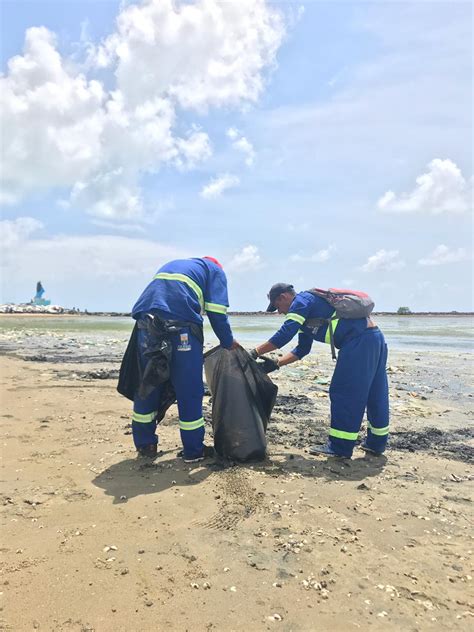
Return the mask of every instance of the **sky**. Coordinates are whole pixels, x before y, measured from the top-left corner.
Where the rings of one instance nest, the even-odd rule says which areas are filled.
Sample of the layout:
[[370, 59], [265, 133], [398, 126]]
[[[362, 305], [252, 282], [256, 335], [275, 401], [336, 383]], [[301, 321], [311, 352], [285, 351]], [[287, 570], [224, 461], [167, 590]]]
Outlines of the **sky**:
[[283, 280], [298, 289], [344, 287], [368, 291], [379, 310], [392, 311], [404, 305], [415, 311], [472, 311], [473, 112], [472, 95], [472, 3], [459, 1], [269, 2], [262, 0], [153, 0], [119, 2], [115, 0], [1, 0], [1, 134], [1, 302], [28, 302], [40, 279], [52, 304], [106, 311], [128, 311], [158, 268], [170, 259], [210, 255], [219, 259], [227, 272], [231, 310], [265, 310], [268, 287]]

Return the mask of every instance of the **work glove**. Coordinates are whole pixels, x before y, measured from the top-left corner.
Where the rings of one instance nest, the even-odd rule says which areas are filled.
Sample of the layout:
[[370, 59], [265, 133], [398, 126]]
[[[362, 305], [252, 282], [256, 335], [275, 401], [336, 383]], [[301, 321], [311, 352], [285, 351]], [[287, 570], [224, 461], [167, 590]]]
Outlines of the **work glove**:
[[259, 356], [255, 348], [250, 351], [249, 350], [249, 355], [253, 358], [251, 359], [257, 360], [257, 359]]
[[262, 357], [261, 359], [257, 361], [257, 364], [262, 371], [267, 374], [268, 374], [276, 370], [279, 370], [280, 366], [279, 368], [278, 362], [270, 358]]

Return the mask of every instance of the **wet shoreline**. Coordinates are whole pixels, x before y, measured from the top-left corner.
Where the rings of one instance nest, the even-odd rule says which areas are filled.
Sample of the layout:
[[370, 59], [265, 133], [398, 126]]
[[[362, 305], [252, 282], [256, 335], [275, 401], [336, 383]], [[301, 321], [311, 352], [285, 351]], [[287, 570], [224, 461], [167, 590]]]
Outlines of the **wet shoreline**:
[[[444, 350], [407, 350], [393, 349], [389, 347], [389, 363], [388, 370], [391, 404], [391, 448], [406, 452], [420, 451], [466, 462], [473, 462], [474, 435], [469, 426], [473, 419], [473, 401], [472, 372], [474, 356], [470, 351]], [[115, 386], [121, 359], [129, 337], [129, 331], [103, 330], [74, 331], [46, 329], [3, 330], [0, 342], [0, 355], [24, 361], [35, 371], [48, 372], [66, 384], [85, 384], [102, 383]], [[280, 390], [268, 432], [269, 442], [291, 448], [306, 449], [310, 444], [325, 442], [329, 420], [329, 386], [334, 366], [326, 346], [314, 344], [312, 353], [300, 362], [271, 375]], [[207, 420], [211, 419], [210, 401], [205, 397], [205, 409]], [[206, 350], [214, 345], [206, 344]]]
[[[474, 463], [473, 390], [469, 383], [472, 362], [469, 353], [462, 358], [455, 354], [443, 353], [421, 356], [415, 352], [390, 353], [388, 370], [391, 402], [391, 428], [389, 448], [405, 452], [421, 452], [467, 463]], [[329, 423], [329, 388], [333, 367], [333, 362], [324, 355], [307, 358], [300, 363], [271, 375], [279, 391], [267, 434], [269, 445], [279, 445], [286, 449], [306, 449], [312, 444], [325, 442]], [[120, 356], [107, 359], [90, 356], [84, 359], [69, 356], [67, 363], [57, 356], [53, 362], [42, 356], [32, 356], [27, 363], [41, 371], [47, 371], [66, 384], [86, 384], [102, 383], [115, 387], [118, 377]], [[211, 434], [212, 400], [208, 391], [204, 399], [204, 413]]]

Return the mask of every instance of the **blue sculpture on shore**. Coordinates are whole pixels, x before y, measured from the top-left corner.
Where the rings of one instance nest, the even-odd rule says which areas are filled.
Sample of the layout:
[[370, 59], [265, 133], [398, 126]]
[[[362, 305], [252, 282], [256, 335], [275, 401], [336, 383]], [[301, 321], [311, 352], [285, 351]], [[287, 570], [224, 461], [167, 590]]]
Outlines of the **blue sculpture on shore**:
[[38, 281], [36, 287], [36, 293], [35, 297], [30, 301], [34, 305], [45, 306], [50, 305], [51, 301], [46, 299], [43, 299], [43, 295], [45, 291], [42, 285], [41, 281]]

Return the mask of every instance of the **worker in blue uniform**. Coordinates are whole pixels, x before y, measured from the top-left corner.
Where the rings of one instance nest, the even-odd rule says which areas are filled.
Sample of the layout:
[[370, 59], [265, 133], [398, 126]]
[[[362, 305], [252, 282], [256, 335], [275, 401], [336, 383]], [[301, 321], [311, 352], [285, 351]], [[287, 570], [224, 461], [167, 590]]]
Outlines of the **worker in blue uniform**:
[[[370, 318], [332, 320], [334, 343], [339, 352], [330, 387], [331, 421], [327, 445], [310, 447], [309, 453], [333, 456], [351, 457], [357, 440], [365, 411], [368, 421], [367, 436], [361, 447], [368, 452], [379, 455], [385, 451], [389, 429], [389, 411], [388, 384], [386, 371], [387, 347], [383, 334]], [[270, 290], [268, 297], [270, 301], [267, 311], [287, 315], [283, 325], [268, 341], [256, 347], [252, 354], [255, 358], [285, 345], [299, 332], [298, 344], [292, 351], [284, 355], [275, 365], [276, 369], [299, 360], [309, 353], [314, 340], [329, 343], [328, 320], [334, 315], [334, 309], [326, 300], [307, 291], [296, 293], [292, 285], [278, 282]], [[326, 319], [325, 324], [314, 327], [310, 324], [313, 318], [316, 323]]]
[[[227, 279], [220, 263], [211, 256], [170, 261], [160, 268], [143, 292], [132, 309], [132, 316], [138, 321], [138, 336], [139, 360], [144, 363], [147, 349], [147, 319], [155, 316], [164, 321], [174, 321], [180, 324], [178, 331], [170, 337], [172, 346], [170, 366], [170, 378], [176, 394], [179, 416], [179, 425], [183, 448], [182, 455], [185, 462], [197, 462], [212, 454], [214, 449], [204, 445], [205, 432], [202, 405], [204, 391], [203, 384], [203, 361], [202, 312], [206, 312], [212, 327], [221, 344], [225, 349], [234, 350], [238, 345], [233, 336], [226, 312], [228, 308]], [[140, 455], [154, 457], [157, 453], [156, 416], [162, 393], [162, 385], [158, 385], [146, 398], [140, 399], [137, 394], [134, 398], [132, 425], [132, 430], [135, 447]]]

